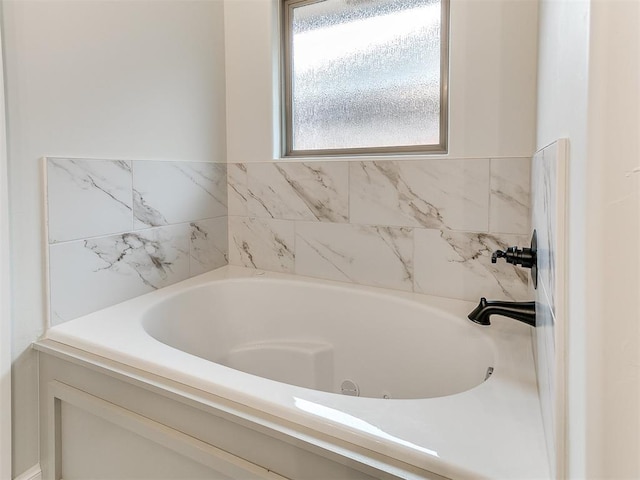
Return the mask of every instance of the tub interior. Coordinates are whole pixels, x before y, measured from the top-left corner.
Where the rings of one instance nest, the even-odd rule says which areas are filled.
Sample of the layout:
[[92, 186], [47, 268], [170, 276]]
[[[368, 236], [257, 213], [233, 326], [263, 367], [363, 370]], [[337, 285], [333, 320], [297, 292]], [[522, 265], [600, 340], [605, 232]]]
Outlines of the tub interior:
[[315, 285], [276, 279], [243, 279], [216, 282], [188, 290], [159, 301], [144, 314], [143, 323], [145, 331], [157, 340], [176, 349], [240, 371], [276, 381], [331, 393], [378, 398], [410, 399], [439, 397], [463, 392], [485, 382], [489, 368], [496, 368], [494, 347], [482, 328], [462, 319], [418, 303], [388, 295], [320, 284]]

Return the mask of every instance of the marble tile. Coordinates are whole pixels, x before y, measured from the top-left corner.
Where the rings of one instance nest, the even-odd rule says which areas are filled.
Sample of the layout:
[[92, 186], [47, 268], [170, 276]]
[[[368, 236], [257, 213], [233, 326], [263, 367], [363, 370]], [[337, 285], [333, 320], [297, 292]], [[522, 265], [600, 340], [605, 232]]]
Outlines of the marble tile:
[[248, 212], [247, 169], [247, 165], [239, 163], [231, 163], [227, 165], [227, 180], [228, 202], [228, 214], [234, 216], [248, 216]]
[[490, 231], [495, 233], [530, 234], [530, 181], [531, 159], [527, 158], [504, 158], [491, 160], [491, 178], [490, 217]]
[[294, 222], [290, 221], [270, 219], [239, 217], [231, 216], [229, 220], [229, 259], [231, 264], [279, 272], [293, 273], [295, 256], [294, 251]]
[[297, 222], [296, 227], [296, 256], [295, 273], [315, 277], [411, 291], [413, 286], [413, 263], [412, 259], [413, 243], [412, 229], [406, 228], [321, 223], [317, 222]]
[[190, 272], [191, 276], [198, 275], [222, 266], [228, 264], [228, 218], [225, 216], [212, 219], [201, 220], [190, 224], [191, 231], [190, 258]]
[[489, 224], [489, 159], [467, 159], [463, 160], [447, 159], [441, 160], [350, 162], [350, 223], [361, 224], [442, 228], [470, 231], [487, 231]]
[[72, 240], [121, 232], [131, 230], [133, 225], [132, 206], [132, 175], [130, 162], [105, 160], [62, 159], [48, 158], [46, 162], [48, 217], [48, 238], [50, 243]]
[[50, 273], [51, 317], [54, 325], [185, 279], [189, 277], [189, 225], [183, 224], [128, 233], [50, 245]]
[[555, 471], [556, 457], [556, 437], [555, 428], [557, 417], [555, 406], [555, 397], [557, 377], [556, 370], [556, 352], [554, 342], [554, 329], [555, 319], [548, 303], [536, 300], [536, 336], [535, 340], [536, 350], [536, 363], [538, 386], [543, 424], [547, 441], [547, 451], [552, 470]]
[[428, 229], [414, 229], [415, 251], [414, 258], [415, 280], [414, 287], [416, 292], [445, 297], [454, 298], [476, 302], [482, 297], [495, 300], [511, 300], [522, 301], [530, 299], [527, 288], [529, 276], [529, 270], [507, 264], [505, 262], [491, 263], [491, 252], [516, 245], [520, 246], [528, 245], [528, 238], [521, 236], [462, 232]]
[[564, 321], [566, 317], [564, 298], [565, 270], [565, 205], [567, 140], [561, 139], [535, 154], [532, 161], [532, 227], [537, 231], [538, 245], [537, 253], [538, 273], [538, 287], [535, 291], [537, 306], [537, 325], [535, 331], [536, 361], [538, 384], [541, 395], [541, 406], [545, 433], [552, 472], [561, 459], [555, 453], [563, 444], [564, 405], [564, 351], [560, 346], [564, 345]]
[[557, 316], [558, 303], [562, 301], [562, 292], [559, 288], [564, 283], [564, 255], [563, 248], [565, 232], [564, 214], [565, 204], [565, 165], [566, 141], [558, 140], [534, 156], [532, 167], [532, 182], [533, 186], [532, 199], [532, 227], [536, 229], [538, 240], [538, 254], [537, 252], [539, 288], [547, 294], [553, 313]]
[[335, 222], [348, 222], [349, 168], [347, 162], [319, 162], [307, 163], [281, 162], [271, 163], [247, 164], [248, 200], [249, 216], [256, 217], [295, 220]]
[[222, 216], [227, 215], [227, 198], [226, 165], [207, 162], [181, 162], [135, 161], [133, 165], [134, 177], [133, 176], [134, 202], [133, 209], [136, 229], [172, 224]]
[[550, 184], [551, 166], [550, 162], [545, 161], [545, 156], [543, 151], [539, 151], [534, 156], [532, 162], [532, 228], [536, 230], [538, 245], [537, 254], [538, 276], [538, 293], [542, 294], [544, 290], [549, 289], [550, 283], [552, 283], [551, 274], [551, 269], [553, 250], [550, 245], [551, 241], [550, 235], [553, 236], [551, 225], [554, 221], [555, 214], [550, 204], [551, 200]]

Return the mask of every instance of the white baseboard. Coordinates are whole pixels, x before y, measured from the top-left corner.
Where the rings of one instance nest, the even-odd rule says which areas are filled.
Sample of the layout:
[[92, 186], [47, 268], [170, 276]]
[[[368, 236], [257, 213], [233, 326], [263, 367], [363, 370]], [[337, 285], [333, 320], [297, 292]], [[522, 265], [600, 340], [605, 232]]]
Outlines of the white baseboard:
[[14, 480], [42, 480], [42, 472], [39, 464], [36, 464], [15, 478]]

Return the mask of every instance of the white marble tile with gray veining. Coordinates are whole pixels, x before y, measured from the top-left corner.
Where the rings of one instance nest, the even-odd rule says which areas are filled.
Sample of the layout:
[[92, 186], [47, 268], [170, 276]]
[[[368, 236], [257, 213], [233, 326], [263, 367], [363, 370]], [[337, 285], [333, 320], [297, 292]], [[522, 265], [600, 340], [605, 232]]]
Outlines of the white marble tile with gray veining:
[[531, 160], [527, 158], [504, 158], [491, 160], [491, 187], [490, 210], [490, 231], [494, 233], [530, 234], [530, 180]]
[[562, 382], [562, 366], [559, 366], [558, 352], [556, 348], [556, 339], [559, 333], [562, 343], [562, 320], [564, 313], [562, 302], [561, 280], [563, 276], [562, 248], [560, 244], [564, 235], [564, 188], [563, 179], [565, 140], [560, 140], [535, 153], [532, 162], [532, 226], [536, 231], [538, 243], [537, 252], [538, 278], [538, 287], [535, 291], [537, 323], [535, 331], [536, 339], [536, 365], [538, 373], [538, 384], [541, 395], [541, 406], [545, 435], [547, 439], [549, 457], [552, 465], [556, 465], [555, 448], [557, 441], [557, 431], [558, 417], [562, 415], [562, 410], [557, 410], [558, 389]]
[[443, 160], [350, 162], [350, 223], [362, 224], [423, 227], [428, 228], [444, 228], [469, 231], [487, 231], [489, 223], [489, 159], [470, 159], [460, 160], [449, 159]]
[[509, 246], [520, 245], [529, 240], [523, 236], [486, 234], [429, 229], [416, 229], [414, 233], [415, 245], [414, 263], [415, 267], [415, 292], [476, 302], [482, 297], [499, 300], [527, 300], [529, 296], [528, 290], [529, 270], [507, 264], [505, 262], [491, 263], [491, 253], [498, 249], [502, 250]]
[[184, 224], [150, 229], [142, 231], [56, 244], [50, 246], [51, 317], [54, 324], [69, 320], [185, 279], [189, 277], [189, 224]]
[[227, 192], [226, 165], [207, 162], [182, 162], [134, 161], [133, 166], [134, 176], [133, 180], [135, 228], [140, 229], [155, 226], [174, 224], [227, 215]]
[[556, 402], [557, 381], [556, 364], [556, 354], [554, 340], [555, 321], [551, 309], [546, 300], [542, 301], [537, 300], [545, 295], [539, 289], [536, 294], [536, 308], [535, 353], [538, 388], [539, 392], [543, 425], [548, 444], [547, 449], [551, 466], [556, 465], [556, 451], [557, 439], [555, 427], [557, 421]]
[[190, 272], [191, 276], [198, 275], [222, 266], [226, 265], [228, 261], [228, 238], [227, 217], [213, 218], [190, 223], [191, 230], [190, 267]]
[[132, 175], [130, 162], [111, 160], [63, 159], [49, 158], [46, 163], [47, 182], [48, 226], [48, 238], [50, 243], [86, 238], [131, 230], [133, 226], [132, 204]]
[[236, 265], [273, 271], [293, 273], [295, 257], [294, 250], [294, 222], [290, 221], [261, 218], [235, 217], [229, 217], [229, 260], [232, 265]]
[[247, 169], [247, 165], [240, 163], [229, 163], [227, 166], [227, 180], [228, 202], [228, 214], [232, 216], [248, 216], [248, 210]]
[[[538, 281], [539, 286], [536, 293], [541, 295], [544, 290], [543, 283], [548, 289], [548, 281], [550, 256], [549, 241], [549, 228], [548, 217], [552, 212], [548, 211], [549, 192], [547, 191], [548, 185], [546, 178], [548, 174], [543, 151], [537, 151], [532, 160], [532, 229], [535, 229], [538, 243], [537, 253]], [[545, 302], [544, 298], [540, 298]]]
[[322, 278], [390, 288], [411, 291], [413, 286], [413, 238], [412, 229], [408, 228], [321, 223], [315, 222], [296, 222], [296, 256], [295, 273]]
[[343, 223], [348, 221], [349, 170], [347, 162], [332, 162], [294, 163], [281, 162], [277, 163], [265, 163], [247, 164], [248, 200], [249, 216], [256, 217], [295, 220], [333, 222]]
[[557, 183], [558, 153], [557, 142], [539, 152], [534, 156], [532, 169], [533, 181], [533, 201], [532, 224], [536, 231], [538, 242], [537, 260], [539, 285], [538, 290], [545, 292], [552, 310], [555, 315], [556, 276], [557, 228], [558, 216]]

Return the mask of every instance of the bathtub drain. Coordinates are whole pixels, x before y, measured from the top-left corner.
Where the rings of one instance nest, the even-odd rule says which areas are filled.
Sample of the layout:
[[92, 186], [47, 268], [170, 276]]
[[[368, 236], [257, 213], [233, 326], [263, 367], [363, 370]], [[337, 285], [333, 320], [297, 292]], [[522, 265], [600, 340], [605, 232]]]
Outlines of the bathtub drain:
[[343, 395], [354, 396], [359, 396], [360, 394], [358, 385], [354, 382], [350, 380], [344, 380], [341, 385], [341, 392]]

